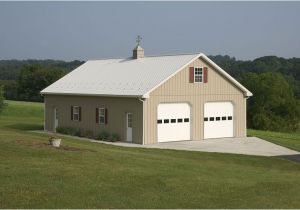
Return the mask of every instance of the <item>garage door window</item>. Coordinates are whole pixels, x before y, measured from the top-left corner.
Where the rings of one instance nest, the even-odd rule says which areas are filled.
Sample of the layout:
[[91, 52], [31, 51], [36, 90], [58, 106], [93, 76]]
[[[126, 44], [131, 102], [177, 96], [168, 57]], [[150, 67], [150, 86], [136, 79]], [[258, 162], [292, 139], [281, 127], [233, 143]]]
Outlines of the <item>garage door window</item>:
[[171, 123], [177, 123], [175, 122], [179, 123], [188, 122], [191, 120], [188, 118], [183, 118], [185, 119], [179, 118], [177, 120], [175, 119], [159, 119], [157, 120], [157, 124], [159, 124], [166, 123], [164, 124]]
[[223, 121], [228, 120], [232, 120], [232, 116], [227, 116], [229, 117], [223, 116], [221, 117], [206, 117], [205, 116], [204, 121], [221, 121], [222, 120]]

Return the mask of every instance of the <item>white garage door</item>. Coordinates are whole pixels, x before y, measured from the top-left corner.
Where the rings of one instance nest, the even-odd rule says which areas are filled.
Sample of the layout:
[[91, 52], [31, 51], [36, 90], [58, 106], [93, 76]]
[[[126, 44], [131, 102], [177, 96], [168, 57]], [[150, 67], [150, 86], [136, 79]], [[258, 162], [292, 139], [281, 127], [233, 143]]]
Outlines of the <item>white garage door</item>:
[[233, 137], [233, 104], [230, 102], [212, 102], [208, 103], [205, 103], [204, 108], [204, 139], [213, 138]]
[[184, 103], [173, 103], [169, 104], [159, 104], [157, 114], [158, 112], [157, 118], [158, 142], [179, 141], [186, 140], [190, 140], [190, 107], [188, 104]]

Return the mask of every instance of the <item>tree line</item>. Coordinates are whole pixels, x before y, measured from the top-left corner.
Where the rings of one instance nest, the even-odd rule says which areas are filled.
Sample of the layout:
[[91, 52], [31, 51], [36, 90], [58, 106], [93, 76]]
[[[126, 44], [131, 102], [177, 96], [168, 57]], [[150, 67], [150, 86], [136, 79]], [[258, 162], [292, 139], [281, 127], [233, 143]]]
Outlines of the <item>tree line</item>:
[[0, 63], [0, 85], [2, 85], [4, 90], [4, 95], [6, 99], [14, 100], [29, 101], [42, 102], [43, 100], [42, 96], [39, 93], [40, 91], [80, 65], [84, 63], [83, 61], [79, 61], [77, 60], [68, 62], [64, 61], [50, 60], [21, 60], [23, 61], [15, 60], [2, 60]]
[[233, 57], [217, 55], [219, 56], [210, 56], [212, 60], [213, 60], [254, 94], [248, 99], [247, 108], [247, 127], [262, 130], [285, 131], [299, 131], [300, 123], [300, 58], [295, 58], [287, 59], [274, 56], [267, 56], [256, 59], [252, 61], [241, 61], [237, 60]]
[[[288, 131], [294, 131], [299, 130], [300, 124], [300, 58], [295, 58], [287, 59], [274, 56], [266, 56], [250, 61], [246, 61], [236, 60], [234, 57], [218, 55], [216, 56], [209, 56], [210, 58], [251, 91], [255, 96], [248, 98], [247, 111], [247, 121], [248, 127], [263, 130]], [[29, 101], [44, 101], [39, 92], [43, 89], [83, 63], [83, 61], [73, 61], [69, 62], [52, 60], [27, 60], [23, 61], [13, 60], [0, 61], [0, 83], [3, 87], [2, 95], [7, 99]], [[1, 87], [0, 89], [0, 104], [1, 102]]]

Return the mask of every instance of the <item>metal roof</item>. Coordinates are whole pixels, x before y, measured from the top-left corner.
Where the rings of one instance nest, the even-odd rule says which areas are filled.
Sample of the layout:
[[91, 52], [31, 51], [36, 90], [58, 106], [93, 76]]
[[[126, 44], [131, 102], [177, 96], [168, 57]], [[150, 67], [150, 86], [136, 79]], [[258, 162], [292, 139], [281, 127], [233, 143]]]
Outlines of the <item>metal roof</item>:
[[[199, 54], [172, 55], [160, 56], [152, 56], [136, 59], [131, 58], [119, 59], [90, 60], [80, 66], [43, 90], [42, 89], [41, 94], [72, 95], [116, 96], [131, 97], [148, 97], [148, 94], [157, 87], [185, 67], [194, 60], [202, 56], [208, 59], [203, 53]], [[236, 81], [223, 70], [219, 67], [223, 72], [226, 77], [230, 77], [235, 84], [239, 87], [252, 95], [249, 91]], [[208, 62], [212, 62], [210, 59]]]

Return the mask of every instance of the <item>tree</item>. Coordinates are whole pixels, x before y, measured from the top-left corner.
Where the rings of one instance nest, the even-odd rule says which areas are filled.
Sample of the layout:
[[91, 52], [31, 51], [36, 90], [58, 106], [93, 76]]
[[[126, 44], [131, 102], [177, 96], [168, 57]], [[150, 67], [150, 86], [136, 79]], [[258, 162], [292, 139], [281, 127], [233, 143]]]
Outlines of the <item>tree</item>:
[[41, 95], [40, 96], [40, 91], [60, 78], [65, 74], [65, 71], [58, 69], [46, 69], [42, 67], [43, 66], [36, 64], [32, 64], [34, 65], [24, 65], [21, 70], [18, 79], [18, 97], [20, 100], [31, 101], [42, 101], [43, 99]]
[[3, 86], [0, 85], [0, 114], [2, 112], [5, 104], [4, 103], [4, 99]]
[[252, 128], [263, 130], [288, 131], [293, 131], [299, 129], [300, 111], [299, 103], [294, 97], [292, 89], [288, 83], [280, 73], [273, 73], [270, 72], [266, 73], [259, 74], [253, 73], [248, 73], [243, 76], [242, 82], [249, 90], [253, 92], [254, 96], [249, 99], [248, 104], [248, 126]]

